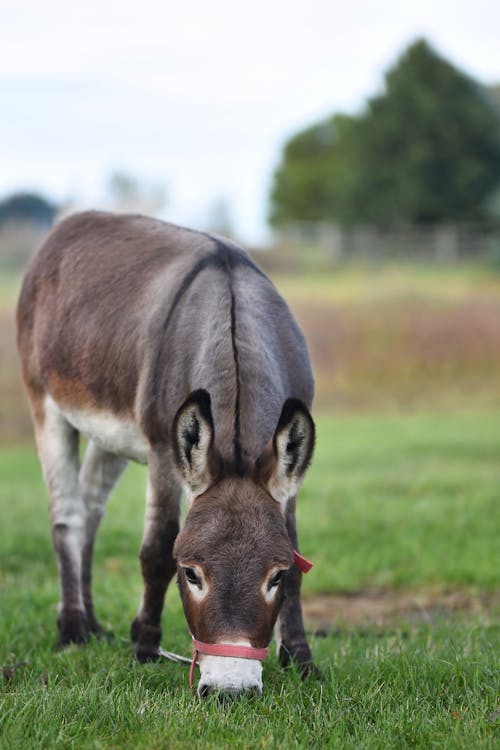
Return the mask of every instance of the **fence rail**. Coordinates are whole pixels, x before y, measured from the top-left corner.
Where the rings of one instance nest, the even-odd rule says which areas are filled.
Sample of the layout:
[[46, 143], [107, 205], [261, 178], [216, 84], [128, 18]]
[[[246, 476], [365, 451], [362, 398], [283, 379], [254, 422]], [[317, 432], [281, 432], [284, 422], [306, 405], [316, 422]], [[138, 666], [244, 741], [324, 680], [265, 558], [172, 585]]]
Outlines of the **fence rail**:
[[[453, 265], [465, 261], [484, 263], [491, 262], [500, 267], [500, 225], [454, 224], [426, 226], [401, 226], [397, 228], [385, 229], [374, 226], [344, 226], [327, 223], [301, 222], [291, 224], [276, 233], [268, 253], [260, 253], [259, 257], [264, 266], [299, 270], [312, 267], [327, 268], [350, 261], [377, 264], [406, 261]], [[27, 222], [10, 224], [0, 227], [0, 268], [23, 268], [35, 250], [41, 243], [47, 232], [47, 228]]]
[[500, 225], [445, 224], [428, 226], [401, 226], [397, 228], [385, 229], [373, 226], [344, 226], [326, 223], [303, 222], [291, 224], [275, 234], [274, 248], [277, 255], [287, 254], [292, 260], [310, 254], [328, 265], [333, 265], [351, 260], [372, 263], [396, 261], [422, 261], [440, 264], [455, 264], [464, 261], [488, 262], [493, 261], [500, 262]]

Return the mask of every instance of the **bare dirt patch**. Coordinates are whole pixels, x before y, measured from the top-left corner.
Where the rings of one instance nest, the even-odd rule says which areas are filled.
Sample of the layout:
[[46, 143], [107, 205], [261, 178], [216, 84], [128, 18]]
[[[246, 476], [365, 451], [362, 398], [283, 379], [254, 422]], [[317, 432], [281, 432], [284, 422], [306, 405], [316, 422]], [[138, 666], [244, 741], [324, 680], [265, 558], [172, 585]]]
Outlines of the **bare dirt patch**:
[[420, 622], [431, 623], [440, 618], [461, 614], [473, 617], [481, 616], [489, 618], [500, 612], [500, 594], [471, 592], [462, 590], [444, 591], [384, 591], [359, 592], [336, 594], [323, 594], [303, 599], [304, 618], [307, 626], [316, 630], [325, 631], [344, 626], [364, 627], [368, 626], [385, 627], [404, 622], [412, 624]]

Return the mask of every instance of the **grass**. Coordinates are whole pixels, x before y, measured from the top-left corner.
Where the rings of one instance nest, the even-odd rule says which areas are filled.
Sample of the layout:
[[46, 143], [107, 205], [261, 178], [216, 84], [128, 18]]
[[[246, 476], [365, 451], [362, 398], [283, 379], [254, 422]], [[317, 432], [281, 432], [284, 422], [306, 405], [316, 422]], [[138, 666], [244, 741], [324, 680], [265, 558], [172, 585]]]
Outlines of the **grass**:
[[500, 526], [500, 500], [497, 477], [500, 466], [500, 420], [498, 414], [461, 413], [448, 415], [344, 416], [320, 420], [317, 454], [311, 474], [307, 479], [301, 495], [300, 520], [304, 548], [319, 561], [319, 570], [306, 584], [316, 591], [353, 590], [386, 586], [449, 586], [466, 584], [483, 588], [493, 588], [500, 583], [500, 552], [498, 545]]
[[[497, 298], [500, 293], [500, 275], [485, 266], [471, 265], [442, 266], [419, 264], [391, 264], [376, 266], [345, 265], [328, 272], [302, 274], [281, 272], [273, 274], [273, 279], [281, 294], [287, 299], [298, 303], [315, 301], [347, 303], [376, 302], [399, 299], [417, 299], [451, 303], [461, 301], [479, 293], [483, 296]], [[255, 255], [257, 262], [260, 256]]]
[[0, 309], [13, 309], [15, 306], [21, 285], [21, 273], [16, 270], [8, 270], [4, 268], [0, 268]]
[[[324, 672], [324, 681], [301, 683], [295, 671], [282, 672], [273, 654], [264, 665], [265, 694], [261, 700], [248, 699], [222, 706], [216, 701], [201, 702], [189, 694], [186, 668], [169, 663], [141, 666], [131, 659], [127, 631], [142, 589], [137, 558], [143, 520], [144, 469], [132, 466], [113, 497], [99, 537], [96, 555], [96, 606], [102, 620], [115, 630], [114, 643], [96, 642], [57, 654], [54, 649], [57, 590], [55, 562], [49, 539], [45, 492], [32, 448], [9, 448], [0, 454], [2, 521], [0, 532], [0, 663], [7, 667], [26, 661], [4, 683], [0, 698], [0, 747], [5, 748], [291, 748], [477, 748], [498, 748], [500, 629], [496, 610], [477, 616], [439, 617], [428, 623], [402, 619], [390, 627], [337, 628], [324, 637], [311, 637], [315, 659]], [[500, 464], [500, 413], [466, 413], [449, 415], [319, 417], [317, 454], [300, 497], [299, 514], [303, 552], [317, 563], [304, 581], [305, 596], [331, 591], [459, 589], [471, 593], [494, 592], [500, 581], [498, 475]], [[164, 619], [164, 647], [187, 654], [190, 641], [175, 586], [170, 589]]]
[[272, 659], [265, 667], [266, 692], [262, 700], [246, 699], [222, 707], [215, 701], [204, 703], [192, 698], [187, 690], [185, 670], [170, 664], [139, 666], [131, 662], [127, 646], [94, 645], [81, 650], [71, 649], [55, 656], [43, 648], [38, 658], [17, 675], [6, 696], [2, 717], [4, 725], [4, 747], [90, 748], [255, 747], [323, 748], [327, 747], [400, 748], [409, 747], [494, 748], [495, 694], [493, 631], [456, 625], [451, 636], [447, 626], [410, 634], [398, 633], [382, 638], [346, 632], [314, 645], [317, 658], [324, 664], [329, 663], [323, 683], [301, 683], [294, 672], [284, 677]]

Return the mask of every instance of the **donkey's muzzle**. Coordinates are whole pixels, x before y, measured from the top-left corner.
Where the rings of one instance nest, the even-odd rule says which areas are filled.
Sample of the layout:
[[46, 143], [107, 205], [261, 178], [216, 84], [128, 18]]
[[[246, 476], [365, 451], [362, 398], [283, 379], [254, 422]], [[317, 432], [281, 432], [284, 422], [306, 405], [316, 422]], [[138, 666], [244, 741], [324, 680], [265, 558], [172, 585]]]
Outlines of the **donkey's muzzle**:
[[256, 648], [247, 643], [206, 643], [199, 641], [193, 637], [193, 657], [189, 677], [189, 685], [193, 688], [195, 665], [199, 664], [201, 674], [198, 689], [198, 696], [205, 698], [214, 693], [227, 698], [249, 693], [261, 695], [262, 691], [262, 663], [268, 652], [268, 648]]

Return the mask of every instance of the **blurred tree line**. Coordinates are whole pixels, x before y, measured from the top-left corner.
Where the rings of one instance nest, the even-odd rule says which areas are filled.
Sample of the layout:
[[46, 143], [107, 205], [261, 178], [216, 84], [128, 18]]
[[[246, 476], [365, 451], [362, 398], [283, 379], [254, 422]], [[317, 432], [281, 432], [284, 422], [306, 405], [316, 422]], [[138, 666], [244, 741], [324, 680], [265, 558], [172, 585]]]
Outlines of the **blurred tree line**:
[[[40, 244], [55, 221], [70, 213], [87, 208], [86, 204], [80, 205], [77, 199], [69, 198], [58, 204], [39, 193], [24, 191], [18, 191], [0, 199], [0, 268], [18, 268], [24, 266]], [[105, 190], [105, 195], [99, 202], [99, 208], [123, 212], [136, 212], [155, 215], [162, 210], [166, 200], [166, 191], [162, 184], [141, 180], [124, 171], [115, 171], [108, 180]]]
[[16, 192], [0, 200], [0, 268], [9, 267], [15, 268], [26, 264], [35, 249], [41, 242], [46, 233], [52, 225], [60, 208], [41, 194], [29, 192]]
[[0, 227], [6, 224], [13, 223], [32, 223], [47, 228], [51, 226], [54, 220], [57, 210], [57, 206], [39, 194], [21, 192], [10, 195], [0, 202]]
[[293, 136], [285, 145], [280, 164], [275, 174], [271, 198], [270, 223], [277, 227], [296, 221], [308, 221], [391, 226], [399, 223], [474, 222], [500, 217], [500, 88], [488, 89], [459, 70], [433, 50], [425, 40], [418, 40], [409, 47], [386, 75], [384, 93], [369, 100], [365, 109], [359, 116], [336, 114]]

